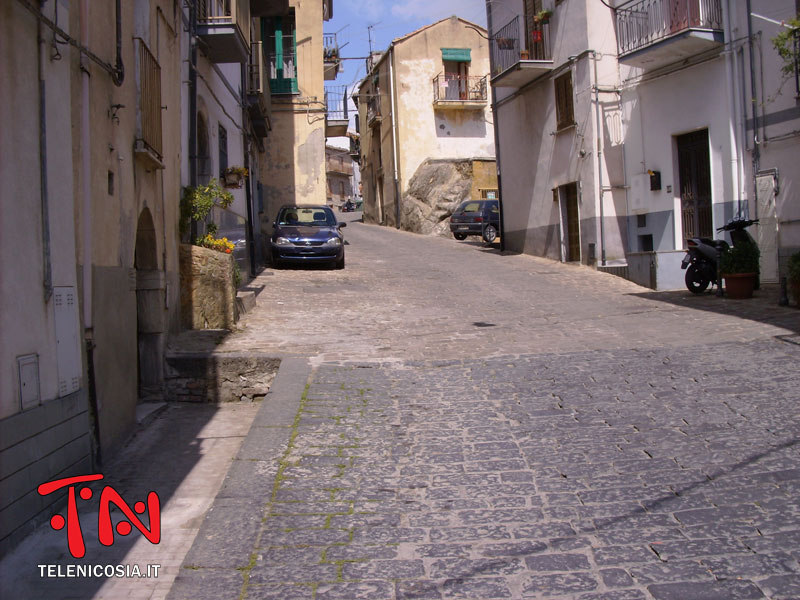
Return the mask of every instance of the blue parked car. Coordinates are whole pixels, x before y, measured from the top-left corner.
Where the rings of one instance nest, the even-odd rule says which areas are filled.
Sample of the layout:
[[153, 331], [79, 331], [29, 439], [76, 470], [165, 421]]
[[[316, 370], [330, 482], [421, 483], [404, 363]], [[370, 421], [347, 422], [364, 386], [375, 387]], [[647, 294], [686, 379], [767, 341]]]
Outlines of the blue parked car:
[[464, 240], [467, 236], [480, 235], [486, 243], [491, 244], [496, 240], [499, 234], [499, 220], [500, 216], [498, 200], [470, 200], [462, 203], [451, 216], [450, 223], [450, 230], [456, 240]]
[[347, 223], [338, 223], [333, 211], [328, 206], [304, 206], [286, 205], [280, 208], [273, 224], [274, 229], [270, 239], [272, 266], [278, 267], [285, 263], [292, 262], [298, 264], [327, 263], [338, 269], [343, 269], [345, 265], [344, 239], [341, 230]]

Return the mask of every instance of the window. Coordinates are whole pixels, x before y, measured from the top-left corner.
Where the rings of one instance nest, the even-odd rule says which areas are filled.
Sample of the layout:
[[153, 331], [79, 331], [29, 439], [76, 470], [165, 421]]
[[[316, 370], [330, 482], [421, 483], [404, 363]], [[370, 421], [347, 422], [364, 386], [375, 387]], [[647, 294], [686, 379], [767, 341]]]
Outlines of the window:
[[219, 134], [218, 138], [219, 144], [219, 166], [220, 176], [222, 177], [228, 167], [227, 133], [224, 127], [220, 123], [219, 128]]
[[496, 199], [498, 196], [498, 190], [496, 189], [481, 188], [480, 191], [481, 195], [481, 199]]
[[568, 72], [554, 80], [555, 88], [556, 111], [557, 121], [557, 129], [560, 130], [574, 125], [573, 87], [572, 82], [571, 72]]
[[272, 94], [291, 94], [298, 93], [295, 19], [294, 12], [282, 17], [278, 17], [271, 19], [262, 19], [262, 39], [268, 40], [266, 48], [270, 82], [270, 89]]

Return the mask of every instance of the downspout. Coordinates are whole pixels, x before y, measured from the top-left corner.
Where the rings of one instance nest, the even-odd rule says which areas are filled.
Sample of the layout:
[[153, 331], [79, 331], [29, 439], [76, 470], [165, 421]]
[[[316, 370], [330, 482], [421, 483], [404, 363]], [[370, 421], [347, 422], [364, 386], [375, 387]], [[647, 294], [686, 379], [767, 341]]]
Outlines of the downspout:
[[[90, 74], [85, 54], [80, 55], [81, 85], [81, 161], [83, 261], [82, 268], [84, 341], [86, 350], [87, 368], [87, 382], [90, 419], [93, 435], [95, 467], [102, 465], [99, 405], [96, 391], [94, 361], [93, 357], [95, 345], [93, 338], [93, 241], [91, 179], [91, 130], [90, 107]], [[89, 48], [89, 10], [90, 0], [82, 0], [80, 14], [81, 43], [85, 48]]]
[[[503, 208], [503, 196], [501, 174], [499, 125], [498, 109], [496, 105], [497, 100], [495, 87], [489, 82], [491, 89], [491, 106], [493, 118], [493, 127], [495, 151], [496, 171], [498, 186], [498, 202], [500, 213], [500, 246], [501, 252], [506, 251], [505, 237], [504, 233], [505, 229], [504, 224], [505, 214]], [[486, 6], [488, 32], [490, 37], [488, 41], [489, 47], [490, 69], [490, 74], [494, 72], [494, 55], [492, 51], [492, 40], [493, 30], [491, 5], [487, 1]]]
[[121, 0], [116, 0], [116, 61], [114, 73], [112, 75], [112, 80], [117, 87], [121, 86], [124, 80], [125, 73], [122, 58], [122, 27], [121, 4]]
[[604, 196], [602, 166], [603, 150], [600, 123], [599, 89], [597, 63], [597, 52], [593, 50], [589, 53], [593, 62], [594, 80], [595, 123], [596, 129], [596, 155], [598, 186], [598, 194], [600, 218], [601, 265], [606, 267], [606, 253], [605, 236], [604, 213]]
[[[246, 227], [246, 241], [248, 250], [249, 262], [249, 274], [251, 278], [255, 278], [255, 255], [253, 221], [252, 196], [251, 191], [252, 179], [250, 169], [250, 154], [247, 134], [243, 134], [242, 139], [243, 145], [244, 167], [248, 173], [245, 179], [246, 207], [247, 224]], [[243, 128], [245, 132], [249, 131], [247, 109], [247, 94], [249, 82], [246, 72], [248, 67], [248, 63], [241, 63], [241, 96], [240, 103], [242, 107], [242, 120]]]
[[399, 152], [397, 134], [397, 129], [395, 95], [395, 87], [393, 63], [394, 63], [394, 46], [390, 46], [389, 68], [390, 90], [390, 98], [392, 117], [391, 123], [393, 142], [393, 163], [395, 202], [396, 224], [396, 228], [400, 230], [400, 202], [401, 204], [398, 170], [399, 156]]
[[[189, 5], [190, 18], [189, 29], [189, 71], [188, 75], [189, 87], [189, 140], [188, 144], [189, 164], [189, 185], [194, 189], [197, 185], [197, 71], [197, 42], [196, 38], [197, 16], [196, 1], [190, 0]], [[191, 218], [190, 225], [190, 240], [197, 238], [197, 222]]]
[[753, 111], [753, 154], [752, 158], [753, 166], [754, 212], [755, 218], [758, 218], [758, 202], [757, 175], [760, 168], [760, 158], [758, 132], [759, 125], [757, 105], [757, 88], [755, 74], [755, 62], [753, 44], [753, 38], [751, 12], [751, 0], [746, 0], [748, 43], [751, 90], [751, 99], [750, 103]]
[[[38, 25], [38, 88], [39, 118], [39, 140], [40, 196], [42, 234], [43, 272], [43, 290], [45, 303], [49, 302], [53, 294], [51, 249], [50, 243], [49, 204], [47, 166], [46, 100], [45, 66], [46, 46], [44, 28], [44, 24], [39, 20]], [[54, 10], [58, 10], [57, 4]], [[40, 4], [44, 4], [43, 0]]]
[[736, 88], [738, 83], [734, 76], [734, 60], [732, 40], [733, 39], [731, 13], [729, 2], [725, 1], [722, 5], [724, 16], [724, 34], [727, 47], [725, 53], [725, 63], [729, 92], [728, 102], [730, 147], [731, 157], [731, 188], [736, 197], [737, 205], [736, 216], [742, 216], [742, 205], [741, 182], [739, 176], [739, 146], [737, 137], [736, 124], [738, 119], [737, 94]]

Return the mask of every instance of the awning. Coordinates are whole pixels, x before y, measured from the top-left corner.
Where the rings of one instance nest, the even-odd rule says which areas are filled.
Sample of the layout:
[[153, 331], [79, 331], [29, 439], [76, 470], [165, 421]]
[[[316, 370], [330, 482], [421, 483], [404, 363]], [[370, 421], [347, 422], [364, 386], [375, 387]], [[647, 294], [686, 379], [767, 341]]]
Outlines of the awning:
[[441, 48], [442, 54], [442, 58], [444, 61], [471, 62], [471, 48]]

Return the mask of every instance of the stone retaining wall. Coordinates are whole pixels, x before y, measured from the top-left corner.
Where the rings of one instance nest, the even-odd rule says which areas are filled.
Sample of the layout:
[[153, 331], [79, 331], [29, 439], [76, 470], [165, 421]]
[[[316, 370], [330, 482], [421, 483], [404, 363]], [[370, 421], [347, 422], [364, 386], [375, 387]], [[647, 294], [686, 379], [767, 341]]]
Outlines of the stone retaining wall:
[[193, 245], [182, 244], [180, 248], [180, 268], [181, 318], [183, 327], [191, 329], [232, 329], [238, 318], [236, 303], [236, 292], [233, 279], [233, 255]]
[[267, 394], [280, 364], [280, 359], [270, 357], [244, 353], [214, 354], [197, 353], [199, 354], [172, 354], [167, 356], [165, 376], [168, 398], [178, 401], [220, 403], [224, 402], [261, 400]]

